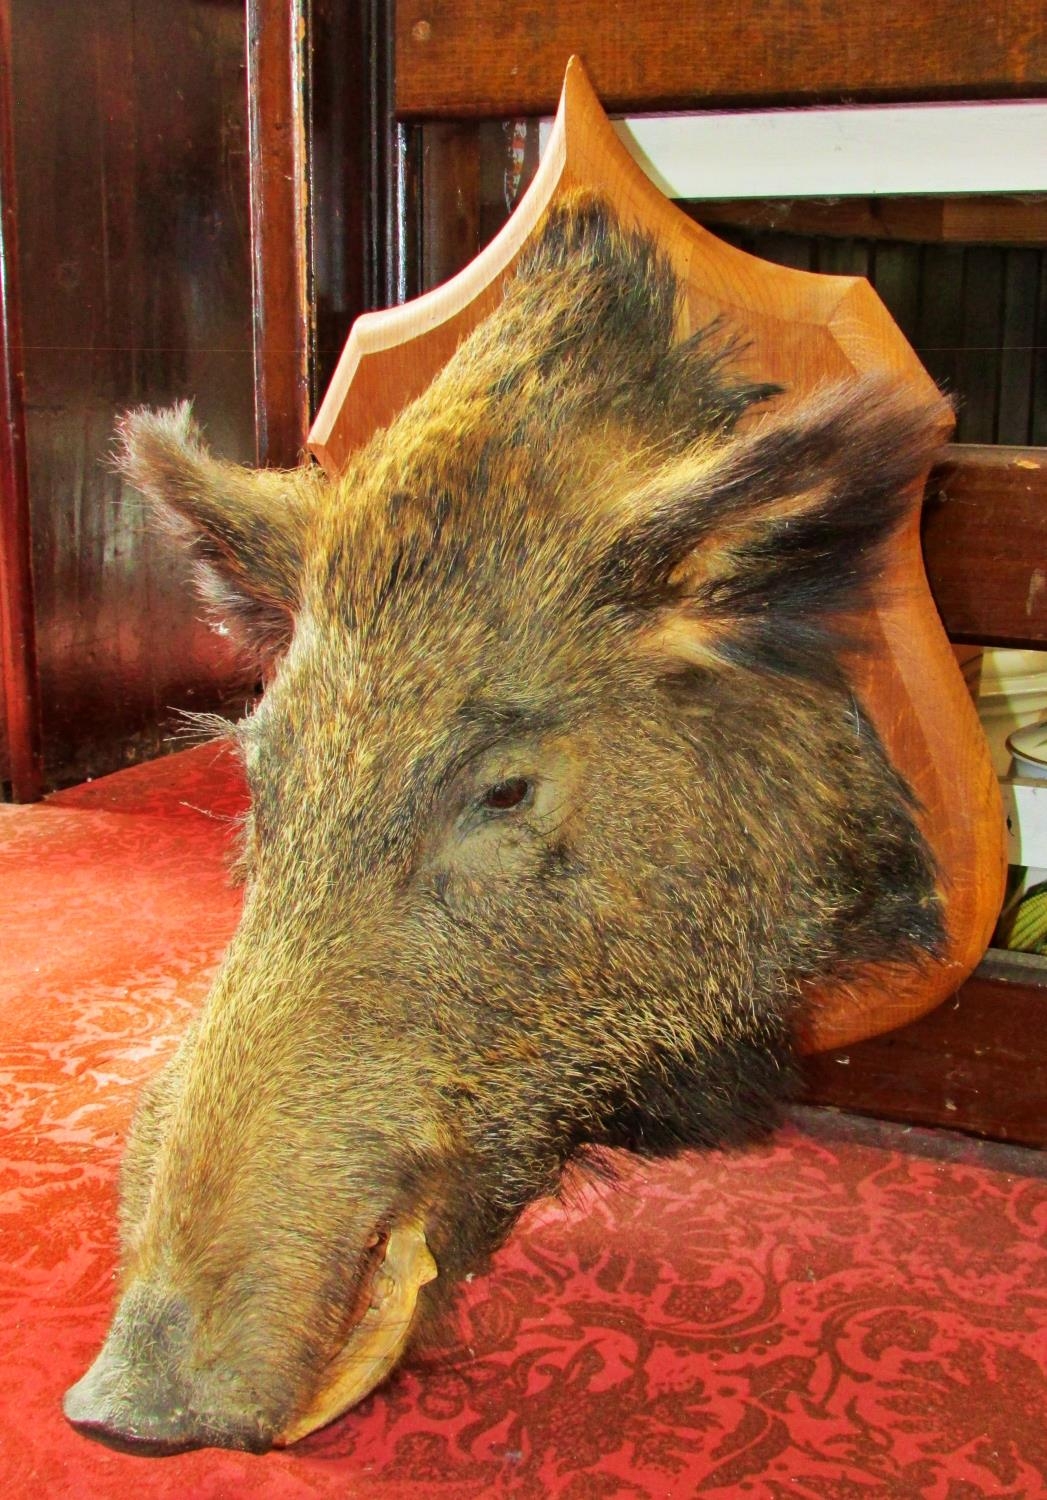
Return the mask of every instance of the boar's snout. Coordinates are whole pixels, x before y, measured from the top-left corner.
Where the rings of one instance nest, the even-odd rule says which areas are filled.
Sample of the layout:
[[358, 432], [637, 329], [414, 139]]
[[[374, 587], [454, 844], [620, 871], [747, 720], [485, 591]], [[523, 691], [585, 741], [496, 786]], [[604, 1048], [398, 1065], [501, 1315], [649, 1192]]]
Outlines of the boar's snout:
[[143, 1456], [167, 1456], [208, 1445], [261, 1453], [272, 1445], [272, 1430], [256, 1412], [235, 1409], [236, 1392], [215, 1390], [213, 1377], [185, 1373], [183, 1362], [190, 1338], [190, 1317], [183, 1303], [172, 1299], [130, 1309], [130, 1317], [119, 1317], [96, 1360], [82, 1378], [67, 1391], [62, 1405], [68, 1421], [81, 1433], [120, 1451]]

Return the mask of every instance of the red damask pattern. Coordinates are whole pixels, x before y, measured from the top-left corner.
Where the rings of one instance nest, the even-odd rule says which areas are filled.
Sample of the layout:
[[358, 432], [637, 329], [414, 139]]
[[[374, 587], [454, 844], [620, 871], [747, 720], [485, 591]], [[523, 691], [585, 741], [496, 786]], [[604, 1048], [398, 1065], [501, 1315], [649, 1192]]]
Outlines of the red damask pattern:
[[772, 1143], [738, 1156], [694, 1155], [648, 1166], [617, 1155], [613, 1183], [575, 1176], [559, 1201], [537, 1205], [486, 1274], [466, 1285], [446, 1336], [352, 1414], [288, 1452], [258, 1458], [212, 1451], [153, 1461], [120, 1456], [76, 1436], [60, 1416], [61, 1393], [94, 1356], [111, 1312], [117, 1163], [136, 1088], [169, 1053], [202, 994], [239, 909], [224, 872], [229, 828], [245, 804], [235, 765], [208, 747], [57, 796], [40, 809], [0, 809], [2, 1084], [5, 1133], [0, 1151], [0, 1495], [5, 1500], [124, 1500], [341, 1497], [464, 1500], [468, 1497], [777, 1497], [969, 1500], [982, 1496], [1047, 1497], [1047, 1171], [1042, 1155], [802, 1110]]

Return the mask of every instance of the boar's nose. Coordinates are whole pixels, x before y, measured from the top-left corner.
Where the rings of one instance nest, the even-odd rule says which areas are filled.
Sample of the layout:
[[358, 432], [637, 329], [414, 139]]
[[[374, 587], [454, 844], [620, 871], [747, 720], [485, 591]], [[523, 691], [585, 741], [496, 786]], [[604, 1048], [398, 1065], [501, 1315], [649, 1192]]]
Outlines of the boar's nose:
[[192, 1430], [190, 1414], [178, 1408], [150, 1412], [137, 1407], [134, 1411], [117, 1409], [114, 1404], [99, 1396], [98, 1385], [92, 1378], [97, 1367], [93, 1366], [84, 1377], [67, 1391], [63, 1403], [65, 1416], [78, 1432], [123, 1452], [145, 1456], [165, 1456], [204, 1446], [208, 1440]]
[[179, 1391], [164, 1393], [154, 1387], [147, 1396], [126, 1391], [114, 1396], [109, 1364], [104, 1366], [105, 1350], [84, 1377], [67, 1391], [62, 1405], [67, 1418], [78, 1432], [120, 1451], [141, 1456], [166, 1456], [208, 1446], [264, 1453], [271, 1445], [271, 1437], [255, 1422], [202, 1414], [194, 1410]]
[[121, 1451], [144, 1456], [165, 1456], [207, 1446], [262, 1452], [271, 1447], [271, 1428], [259, 1420], [259, 1415], [218, 1410], [205, 1383], [199, 1387], [181, 1374], [176, 1356], [184, 1352], [186, 1323], [181, 1310], [158, 1331], [156, 1320], [118, 1317], [97, 1359], [84, 1376], [65, 1393], [63, 1413], [78, 1432]]

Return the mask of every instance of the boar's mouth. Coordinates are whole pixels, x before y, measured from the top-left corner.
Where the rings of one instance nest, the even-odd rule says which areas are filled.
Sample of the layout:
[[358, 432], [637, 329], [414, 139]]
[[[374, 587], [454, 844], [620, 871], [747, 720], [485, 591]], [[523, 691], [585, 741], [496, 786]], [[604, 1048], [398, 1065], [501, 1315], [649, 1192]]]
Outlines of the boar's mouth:
[[[236, 1382], [219, 1377], [216, 1382], [186, 1368], [193, 1319], [186, 1305], [164, 1292], [132, 1288], [96, 1361], [84, 1377], [65, 1394], [65, 1416], [82, 1433], [119, 1450], [147, 1456], [160, 1456], [208, 1446], [263, 1452], [269, 1447], [286, 1447], [330, 1422], [364, 1398], [389, 1374], [403, 1353], [413, 1327], [419, 1290], [438, 1275], [421, 1223], [407, 1221], [371, 1238], [359, 1276], [357, 1294], [347, 1312], [345, 1341], [317, 1378], [307, 1402], [300, 1405], [276, 1436], [249, 1394], [235, 1395]], [[134, 1334], [153, 1333], [159, 1355], [147, 1363], [133, 1355]]]
[[418, 1292], [439, 1273], [420, 1223], [407, 1221], [376, 1237], [369, 1249], [347, 1341], [326, 1367], [309, 1406], [298, 1413], [273, 1440], [274, 1447], [287, 1447], [337, 1418], [368, 1395], [394, 1368], [403, 1352], [412, 1329]]

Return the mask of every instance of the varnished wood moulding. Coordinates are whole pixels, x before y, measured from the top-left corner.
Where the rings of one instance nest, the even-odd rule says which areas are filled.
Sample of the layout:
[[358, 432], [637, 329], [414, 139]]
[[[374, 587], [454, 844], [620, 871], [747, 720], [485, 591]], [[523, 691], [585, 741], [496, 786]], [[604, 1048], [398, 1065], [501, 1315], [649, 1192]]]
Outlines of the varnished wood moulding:
[[818, 103], [1031, 97], [1047, 93], [1047, 36], [1041, 0], [1009, 0], [989, 16], [980, 0], [914, 0], [906, 6], [839, 5], [833, 0], [765, 0], [758, 10], [726, 0], [686, 6], [671, 0], [579, 0], [554, 5], [545, 0], [519, 0], [511, 6], [492, 6], [488, 0], [400, 0], [397, 6], [397, 107], [403, 117], [550, 115], [556, 106], [565, 59], [578, 53], [610, 112]]
[[[496, 305], [509, 270], [555, 194], [578, 185], [605, 195], [623, 220], [651, 234], [676, 271], [683, 289], [679, 335], [721, 320], [745, 332], [747, 375], [782, 384], [796, 395], [826, 382], [876, 370], [909, 387], [915, 402], [932, 394], [934, 385], [864, 279], [812, 275], [764, 262], [724, 244], [696, 225], [662, 196], [625, 152], [597, 101], [582, 65], [573, 59], [546, 154], [528, 191], [506, 226], [466, 269], [443, 286], [400, 308], [358, 319], [310, 436], [312, 451], [334, 473], [348, 454], [425, 387], [461, 341]], [[920, 493], [914, 491], [908, 520], [890, 541], [873, 601], [857, 625], [865, 649], [852, 665], [852, 679], [892, 759], [914, 788], [922, 826], [941, 874], [948, 937], [944, 960], [932, 967], [867, 971], [862, 979], [816, 996], [807, 1043], [815, 1049], [840, 1045], [908, 1022], [953, 992], [984, 954], [998, 912], [1004, 872], [1003, 822], [999, 796], [983, 735], [927, 588], [919, 540]]]
[[0, 721], [0, 777], [9, 778], [14, 801], [36, 801], [42, 793], [42, 770], [32, 577], [20, 308], [12, 110], [10, 0], [2, 0], [0, 7], [0, 668], [3, 690], [3, 715]]

